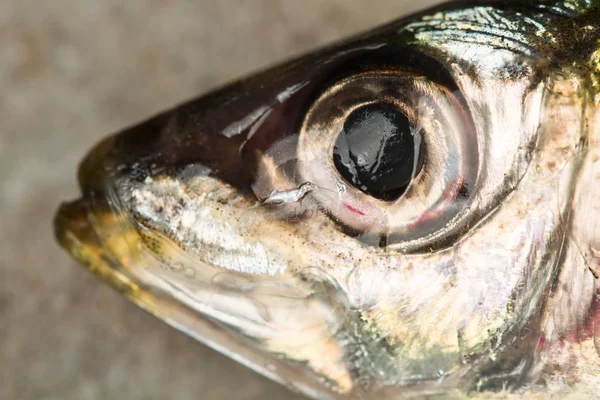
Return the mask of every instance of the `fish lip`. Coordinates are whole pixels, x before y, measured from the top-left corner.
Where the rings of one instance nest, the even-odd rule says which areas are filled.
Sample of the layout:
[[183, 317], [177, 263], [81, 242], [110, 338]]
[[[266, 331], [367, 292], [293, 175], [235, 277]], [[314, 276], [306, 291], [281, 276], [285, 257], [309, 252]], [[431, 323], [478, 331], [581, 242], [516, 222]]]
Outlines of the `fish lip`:
[[62, 247], [80, 261], [86, 263], [86, 260], [82, 260], [83, 254], [76, 249], [81, 249], [86, 245], [101, 247], [102, 243], [89, 219], [92, 208], [90, 203], [96, 198], [102, 198], [105, 189], [104, 187], [107, 170], [103, 167], [114, 145], [114, 136], [109, 136], [98, 143], [89, 151], [79, 165], [77, 172], [77, 178], [81, 194], [79, 198], [61, 203], [56, 211], [53, 222], [55, 237]]
[[75, 250], [82, 247], [86, 243], [92, 245], [101, 246], [101, 242], [95, 233], [91, 224], [89, 223], [88, 216], [89, 209], [86, 200], [82, 198], [75, 200], [61, 203], [54, 217], [53, 225], [55, 237], [61, 246], [80, 261], [82, 255]]
[[77, 179], [80, 190], [82, 194], [82, 198], [88, 198], [103, 193], [105, 189], [106, 179], [113, 168], [108, 167], [118, 164], [115, 156], [114, 156], [118, 133], [107, 137], [98, 142], [92, 147], [78, 166], [77, 175]]
[[127, 297], [133, 298], [139, 290], [139, 286], [123, 272], [124, 267], [113, 253], [105, 250], [103, 241], [91, 219], [92, 211], [89, 205], [89, 199], [81, 198], [76, 200], [62, 203], [56, 212], [53, 223], [55, 237], [60, 245], [73, 257], [110, 286]]
[[[116, 178], [118, 161], [115, 152], [118, 133], [105, 138], [92, 147], [80, 163], [77, 172], [77, 180], [81, 194], [79, 198], [61, 203], [56, 211], [53, 222], [54, 235], [58, 242], [69, 254], [108, 284], [130, 298], [139, 288], [132, 278], [123, 273], [128, 266], [121, 263], [125, 256], [130, 258], [130, 254], [116, 254], [113, 248], [107, 248], [105, 241], [110, 230], [114, 226], [98, 223], [109, 221], [113, 223], [120, 218], [124, 217], [124, 209], [120, 207], [114, 193], [110, 193], [113, 188], [107, 184]], [[133, 252], [129, 248], [127, 252]]]
[[82, 199], [77, 199], [77, 200], [66, 202], [62, 202], [59, 207], [54, 216], [53, 224], [55, 237], [62, 247], [66, 248], [70, 248], [74, 239], [72, 234], [76, 227], [76, 225], [81, 225], [81, 219], [83, 215], [82, 208], [84, 205]]

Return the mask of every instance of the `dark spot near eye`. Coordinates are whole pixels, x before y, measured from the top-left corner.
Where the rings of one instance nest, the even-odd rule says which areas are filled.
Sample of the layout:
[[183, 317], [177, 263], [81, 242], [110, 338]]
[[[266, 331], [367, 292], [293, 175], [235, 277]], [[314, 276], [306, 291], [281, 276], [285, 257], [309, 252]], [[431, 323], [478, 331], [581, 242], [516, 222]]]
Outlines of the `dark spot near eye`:
[[457, 199], [467, 200], [468, 199], [470, 194], [469, 191], [468, 185], [463, 183], [460, 187], [457, 192]]
[[394, 105], [386, 103], [376, 103], [360, 107], [352, 112], [347, 118], [334, 146], [333, 157], [334, 164], [342, 177], [363, 192], [379, 199], [387, 201], [395, 200], [403, 194], [413, 177], [418, 174], [423, 164], [422, 155], [422, 144], [407, 116]]

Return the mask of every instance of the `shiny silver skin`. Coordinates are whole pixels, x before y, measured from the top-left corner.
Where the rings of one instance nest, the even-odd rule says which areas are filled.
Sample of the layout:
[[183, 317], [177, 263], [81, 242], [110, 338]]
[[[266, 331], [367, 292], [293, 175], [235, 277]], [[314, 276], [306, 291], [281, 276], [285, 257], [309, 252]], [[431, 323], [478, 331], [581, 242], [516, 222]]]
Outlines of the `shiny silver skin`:
[[[393, 41], [444, 66], [453, 84], [432, 78], [412, 64], [394, 67], [376, 65], [316, 89], [290, 133], [252, 149], [253, 164], [240, 155], [275, 119], [281, 108], [313, 84], [309, 70], [292, 65], [274, 70], [205, 98], [164, 113], [158, 133], [148, 139], [172, 143], [192, 135], [182, 120], [191, 120], [199, 133], [214, 139], [194, 139], [203, 152], [173, 166], [164, 160], [179, 159], [184, 147], [170, 155], [139, 151], [127, 138], [153, 126], [153, 122], [106, 139], [89, 155], [80, 168], [82, 199], [62, 206], [56, 221], [58, 239], [71, 253], [131, 299], [166, 322], [265, 375], [316, 398], [494, 397], [537, 397], [596, 398], [600, 390], [600, 311], [598, 302], [600, 266], [600, 86], [600, 5], [591, 1], [545, 2], [535, 5], [513, 2], [484, 5], [450, 5], [401, 21], [307, 59], [317, 68], [354, 51], [376, 52]], [[414, 122], [416, 136], [425, 143], [424, 164], [403, 196], [392, 202], [379, 201], [354, 188], [335, 171], [330, 155], [341, 124], [354, 108], [384, 99], [396, 105]], [[233, 182], [222, 172], [229, 161], [253, 172], [248, 185]], [[269, 75], [290, 75], [285, 84], [270, 86]], [[219, 150], [240, 137], [239, 153]]]

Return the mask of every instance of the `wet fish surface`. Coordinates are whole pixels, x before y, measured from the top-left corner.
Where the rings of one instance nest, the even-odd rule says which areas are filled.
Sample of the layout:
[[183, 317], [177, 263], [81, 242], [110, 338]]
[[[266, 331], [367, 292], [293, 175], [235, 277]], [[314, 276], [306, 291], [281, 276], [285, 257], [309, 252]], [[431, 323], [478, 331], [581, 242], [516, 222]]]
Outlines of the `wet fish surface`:
[[597, 398], [600, 391], [600, 49], [600, 2], [593, 0], [457, 1], [411, 16], [225, 86], [106, 138], [82, 160], [78, 175], [82, 198], [62, 204], [55, 217], [55, 234], [63, 247], [101, 278], [143, 308], [169, 324], [268, 377], [316, 399], [479, 398]]

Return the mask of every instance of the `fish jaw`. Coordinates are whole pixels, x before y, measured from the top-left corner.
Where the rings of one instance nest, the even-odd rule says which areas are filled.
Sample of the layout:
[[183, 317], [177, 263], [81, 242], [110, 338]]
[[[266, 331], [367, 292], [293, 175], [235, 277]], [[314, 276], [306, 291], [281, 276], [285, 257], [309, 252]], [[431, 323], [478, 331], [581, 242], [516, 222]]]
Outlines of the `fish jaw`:
[[[338, 346], [332, 341], [326, 340], [330, 331], [326, 323], [315, 323], [315, 315], [322, 314], [326, 321], [329, 311], [316, 302], [307, 300], [308, 290], [292, 286], [290, 282], [277, 283], [282, 289], [270, 282], [265, 283], [261, 293], [254, 295], [256, 283], [251, 279], [217, 270], [213, 266], [192, 259], [165, 236], [149, 229], [132, 226], [127, 216], [114, 210], [112, 205], [103, 200], [80, 199], [61, 206], [55, 219], [56, 236], [60, 244], [92, 272], [137, 305], [177, 329], [269, 378], [315, 398], [335, 398], [338, 393], [349, 391], [352, 385]], [[286, 311], [291, 301], [304, 303], [306, 311], [311, 313], [311, 326], [301, 319], [302, 315], [295, 317], [288, 316]], [[265, 298], [277, 296], [284, 289], [286, 294], [273, 315], [260, 302]], [[296, 360], [312, 361], [312, 369], [306, 369], [302, 364], [285, 362], [285, 352], [292, 352]], [[276, 329], [284, 321], [287, 330], [302, 331], [304, 336], [289, 341], [291, 334]], [[336, 382], [335, 391], [323, 386], [323, 375]], [[271, 338], [271, 345], [266, 349], [255, 342], [264, 338]], [[270, 352], [281, 352], [281, 357]], [[159, 250], [160, 256], [152, 252]]]

